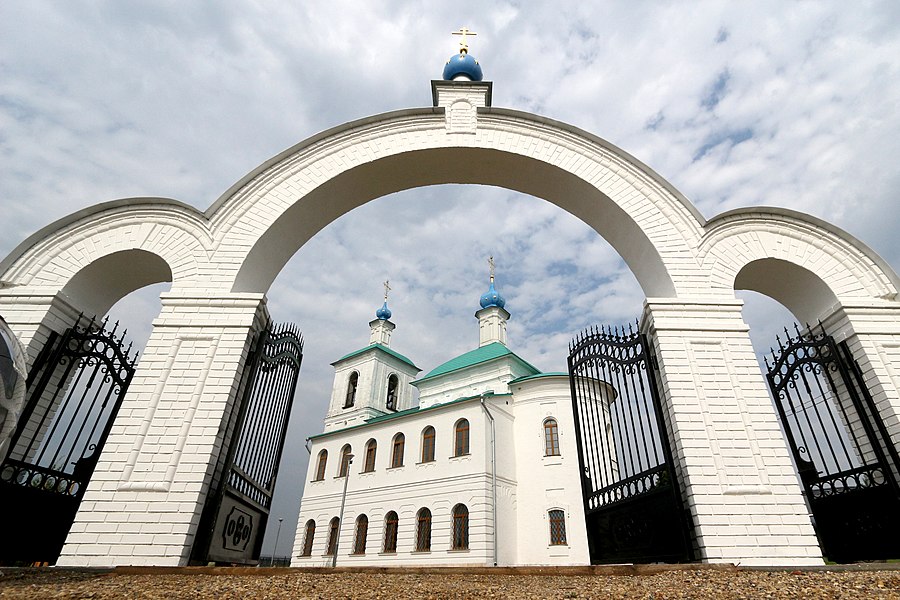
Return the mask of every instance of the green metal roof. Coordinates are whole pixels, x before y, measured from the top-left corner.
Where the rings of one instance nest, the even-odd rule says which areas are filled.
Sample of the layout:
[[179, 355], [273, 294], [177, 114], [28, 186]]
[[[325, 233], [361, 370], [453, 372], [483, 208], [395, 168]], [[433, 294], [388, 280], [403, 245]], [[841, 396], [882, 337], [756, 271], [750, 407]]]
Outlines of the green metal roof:
[[565, 372], [545, 372], [532, 375], [523, 376], [515, 379], [509, 382], [509, 385], [529, 380], [547, 377], [556, 377], [561, 376], [568, 377], [569, 374]]
[[[416, 407], [402, 411], [382, 415], [366, 420], [365, 423], [350, 426], [345, 428], [311, 436], [307, 439], [315, 439], [349, 431], [355, 429], [407, 416], [421, 413], [480, 398], [482, 394], [460, 398], [440, 404], [436, 404], [423, 409]], [[487, 392], [483, 394], [486, 397], [501, 397], [512, 396], [507, 393], [501, 394], [495, 394], [492, 392]]]
[[410, 359], [386, 346], [379, 343], [373, 343], [368, 346], [350, 353], [344, 356], [332, 363], [332, 366], [342, 361], [359, 355], [371, 350], [379, 350], [411, 366], [419, 371], [421, 371]]
[[507, 356], [511, 356], [535, 374], [540, 373], [539, 369], [519, 357], [504, 345], [498, 342], [493, 342], [461, 355], [442, 364], [431, 371], [423, 377], [413, 382], [414, 384], [471, 366]]

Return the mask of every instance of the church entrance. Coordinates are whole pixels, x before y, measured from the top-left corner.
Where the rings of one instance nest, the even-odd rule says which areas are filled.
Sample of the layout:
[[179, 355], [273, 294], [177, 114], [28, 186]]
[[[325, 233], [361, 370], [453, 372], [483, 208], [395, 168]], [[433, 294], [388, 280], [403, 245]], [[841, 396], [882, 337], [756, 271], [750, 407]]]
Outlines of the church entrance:
[[28, 399], [10, 442], [10, 450], [0, 466], [0, 490], [5, 508], [4, 543], [0, 545], [0, 564], [55, 563], [64, 544], [112, 425], [135, 371], [136, 353], [125, 347], [124, 334], [116, 335], [117, 325], [109, 331], [106, 323], [80, 317], [63, 335], [51, 334], [27, 378]]
[[859, 366], [845, 341], [838, 343], [820, 326], [801, 331], [796, 325], [793, 335], [785, 329], [785, 340], [778, 339], [778, 349], [773, 351], [770, 363], [767, 357], [767, 379], [792, 453], [823, 553], [828, 559], [837, 562], [880, 560], [898, 557], [897, 542], [900, 537], [900, 487], [898, 483], [900, 460]]
[[656, 364], [646, 335], [636, 331], [629, 329], [588, 329], [572, 342], [568, 361], [585, 516], [591, 562], [595, 564], [612, 563], [686, 562], [692, 560], [690, 521], [683, 504], [681, 485], [672, 458], [666, 418], [662, 410], [657, 383]]
[[227, 450], [220, 453], [221, 462], [202, 514], [198, 538], [192, 553], [192, 561], [203, 565], [210, 561], [231, 564], [257, 564], [270, 511], [288, 424], [303, 355], [303, 339], [298, 328], [290, 323], [275, 325], [270, 323], [257, 337], [245, 366], [241, 386], [241, 400], [236, 407]]

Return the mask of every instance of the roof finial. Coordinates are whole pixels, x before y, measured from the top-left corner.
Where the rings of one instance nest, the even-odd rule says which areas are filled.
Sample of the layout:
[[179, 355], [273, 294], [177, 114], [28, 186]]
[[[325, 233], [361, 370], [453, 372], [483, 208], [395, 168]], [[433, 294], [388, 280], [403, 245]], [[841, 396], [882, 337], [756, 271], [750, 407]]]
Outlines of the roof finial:
[[468, 45], [466, 42], [466, 36], [476, 36], [477, 33], [470, 31], [467, 27], [463, 27], [458, 31], [452, 32], [452, 35], [461, 35], [460, 46], [460, 54], [468, 54]]
[[389, 290], [390, 292], [392, 289], [389, 284], [389, 280], [387, 280], [383, 283], [384, 289], [384, 298], [385, 302], [387, 302]]
[[490, 276], [490, 282], [492, 283], [494, 282], [495, 270], [495, 265], [494, 260], [492, 255], [490, 255], [488, 260]]

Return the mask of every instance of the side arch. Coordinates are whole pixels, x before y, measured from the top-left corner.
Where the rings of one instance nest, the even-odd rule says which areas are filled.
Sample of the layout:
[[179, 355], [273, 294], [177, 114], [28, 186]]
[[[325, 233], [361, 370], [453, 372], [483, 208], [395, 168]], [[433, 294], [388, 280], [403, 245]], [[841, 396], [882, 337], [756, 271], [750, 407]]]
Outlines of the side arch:
[[178, 202], [162, 199], [132, 199], [107, 203], [62, 219], [45, 228], [21, 244], [0, 265], [0, 288], [13, 288], [19, 294], [26, 290], [44, 295], [62, 292], [75, 306], [100, 315], [124, 295], [147, 285], [167, 281], [177, 285], [195, 281], [208, 267], [212, 239], [199, 212]]
[[707, 224], [707, 232], [700, 245], [701, 266], [710, 276], [714, 290], [727, 293], [736, 288], [756, 291], [778, 300], [802, 320], [813, 321], [830, 313], [837, 305], [862, 301], [893, 303], [897, 298], [900, 282], [895, 272], [873, 251], [845, 231], [804, 214], [784, 209], [753, 208], [731, 211], [718, 216]]

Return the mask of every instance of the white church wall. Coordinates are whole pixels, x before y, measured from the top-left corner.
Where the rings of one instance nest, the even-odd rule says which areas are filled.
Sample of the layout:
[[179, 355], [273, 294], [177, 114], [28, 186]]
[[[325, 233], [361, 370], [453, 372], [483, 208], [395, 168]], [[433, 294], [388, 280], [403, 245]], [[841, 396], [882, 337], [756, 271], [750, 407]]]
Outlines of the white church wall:
[[[349, 565], [438, 564], [447, 565], [492, 563], [491, 538], [492, 527], [490, 505], [491, 497], [489, 472], [485, 467], [489, 449], [484, 442], [486, 434], [486, 420], [477, 398], [445, 407], [441, 407], [315, 438], [311, 446], [311, 459], [303, 496], [292, 558], [293, 566], [322, 564], [329, 520], [337, 515], [345, 478], [337, 477], [341, 447], [349, 442], [355, 457], [350, 469], [344, 523], [339, 545], [338, 564]], [[450, 550], [451, 511], [458, 502], [469, 508], [469, 551]], [[432, 512], [432, 551], [425, 553], [414, 552], [416, 511], [427, 506]], [[379, 555], [382, 542], [384, 518], [389, 510], [397, 511], [400, 518], [397, 554]], [[371, 551], [367, 550], [365, 555], [351, 556], [353, 540], [351, 524], [362, 512], [369, 517]], [[454, 458], [454, 426], [460, 418], [468, 419], [470, 447], [468, 454]], [[422, 464], [422, 431], [429, 425], [435, 428], [435, 461]], [[390, 468], [392, 440], [399, 431], [406, 436], [403, 467]], [[311, 518], [316, 519], [316, 541], [311, 557], [301, 557], [304, 539], [304, 524]], [[328, 464], [324, 480], [314, 482], [316, 459], [321, 448], [328, 449]], [[377, 449], [374, 472], [365, 473], [365, 444], [370, 439], [376, 439]]]
[[[517, 501], [518, 565], [590, 565], [578, 471], [579, 467], [568, 377], [563, 375], [537, 377], [514, 383], [510, 386], [513, 393], [515, 414]], [[550, 540], [549, 510], [560, 509], [565, 512], [567, 545], [551, 545]], [[557, 420], [559, 436], [559, 456], [547, 456], [545, 450], [544, 423], [549, 417]]]

